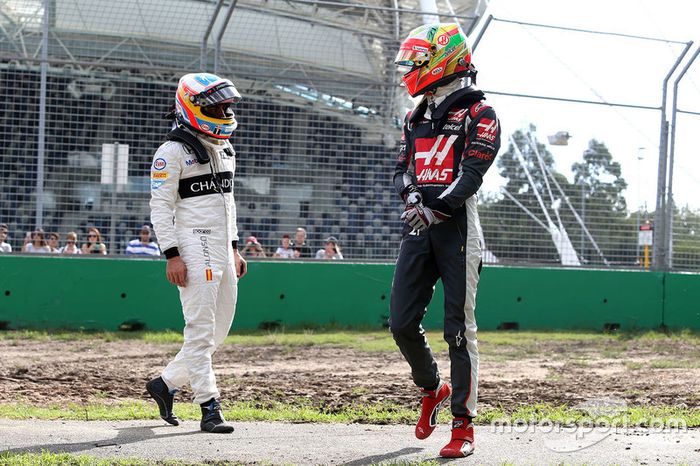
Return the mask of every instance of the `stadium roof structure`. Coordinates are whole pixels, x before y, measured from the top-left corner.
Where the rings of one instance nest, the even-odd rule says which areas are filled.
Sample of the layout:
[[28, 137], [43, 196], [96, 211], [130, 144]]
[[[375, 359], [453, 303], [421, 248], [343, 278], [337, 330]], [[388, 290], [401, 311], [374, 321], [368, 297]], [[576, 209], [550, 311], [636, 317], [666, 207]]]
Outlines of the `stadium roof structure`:
[[[195, 70], [216, 71], [246, 85], [248, 89], [267, 89], [303, 104], [317, 98], [334, 101], [339, 105], [367, 109], [386, 101], [376, 93], [383, 95], [397, 82], [392, 61], [400, 39], [427, 19], [421, 11], [421, 0], [48, 0], [0, 0], [0, 56], [7, 62], [39, 62], [45, 1], [49, 6], [49, 61], [52, 68], [63, 67], [89, 76], [97, 71], [117, 72], [126, 77], [173, 82], [173, 76]], [[437, 9], [443, 21], [458, 20], [468, 34], [486, 8], [486, 0], [437, 0]]]

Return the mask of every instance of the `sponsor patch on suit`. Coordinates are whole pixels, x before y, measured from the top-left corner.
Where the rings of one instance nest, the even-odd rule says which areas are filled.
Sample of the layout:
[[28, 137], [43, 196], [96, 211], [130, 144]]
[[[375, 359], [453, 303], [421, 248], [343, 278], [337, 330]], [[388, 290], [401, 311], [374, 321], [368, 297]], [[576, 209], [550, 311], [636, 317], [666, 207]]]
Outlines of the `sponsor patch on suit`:
[[153, 166], [153, 168], [156, 170], [162, 170], [166, 168], [167, 164], [164, 158], [158, 158], [154, 161]]
[[212, 174], [209, 174], [179, 179], [178, 193], [182, 199], [206, 195], [215, 194], [222, 192], [227, 193], [232, 192], [233, 180], [233, 173], [229, 171], [225, 172], [216, 173], [219, 183]]

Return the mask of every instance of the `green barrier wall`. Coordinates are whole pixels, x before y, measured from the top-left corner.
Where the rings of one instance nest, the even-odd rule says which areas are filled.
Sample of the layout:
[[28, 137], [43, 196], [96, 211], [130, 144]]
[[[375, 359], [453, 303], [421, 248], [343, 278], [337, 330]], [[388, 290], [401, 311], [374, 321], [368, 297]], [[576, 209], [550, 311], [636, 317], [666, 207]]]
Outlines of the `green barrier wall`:
[[665, 295], [663, 313], [665, 325], [672, 329], [679, 329], [683, 328], [700, 329], [700, 282], [698, 274], [667, 274], [665, 278]]
[[[514, 325], [521, 329], [603, 329], [605, 325], [628, 329], [654, 329], [664, 324], [670, 327], [700, 329], [700, 275], [620, 271], [504, 267], [484, 267], [477, 302], [477, 320], [481, 329], [507, 328]], [[138, 321], [148, 329], [181, 329], [183, 325], [177, 290], [165, 280], [163, 261], [131, 259], [18, 256], [0, 256], [0, 320], [9, 328], [77, 328], [116, 330], [123, 322]], [[249, 262], [249, 273], [240, 283], [239, 302], [233, 329], [253, 329], [261, 327], [335, 324], [339, 325], [380, 327], [387, 322], [393, 264], [286, 262]], [[428, 328], [441, 328], [443, 289], [439, 284], [423, 324]]]

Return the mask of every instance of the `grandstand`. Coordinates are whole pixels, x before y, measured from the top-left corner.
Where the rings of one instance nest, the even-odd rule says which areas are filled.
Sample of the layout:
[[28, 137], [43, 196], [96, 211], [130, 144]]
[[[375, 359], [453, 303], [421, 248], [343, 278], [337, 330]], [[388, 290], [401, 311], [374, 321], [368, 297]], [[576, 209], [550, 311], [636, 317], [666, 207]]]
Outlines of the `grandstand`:
[[[311, 249], [320, 248], [328, 235], [338, 237], [345, 258], [360, 260], [394, 260], [399, 242], [401, 204], [392, 187], [391, 179], [403, 115], [412, 104], [398, 85], [399, 77], [392, 62], [401, 39], [412, 29], [433, 17], [421, 0], [119, 0], [0, 0], [0, 96], [6, 105], [0, 123], [0, 223], [9, 223], [10, 242], [17, 251], [26, 232], [38, 226], [63, 234], [74, 229], [83, 240], [88, 226], [98, 227], [111, 253], [119, 254], [149, 218], [149, 164], [170, 126], [162, 117], [170, 108], [179, 76], [199, 69], [231, 77], [245, 99], [237, 107], [239, 126], [232, 141], [237, 153], [236, 193], [241, 237], [256, 236], [269, 252], [275, 249], [282, 234], [303, 226], [308, 230]], [[498, 84], [486, 91], [500, 114], [504, 130], [501, 152], [486, 178], [502, 180], [501, 186], [482, 194], [480, 211], [486, 246], [486, 263], [640, 268], [642, 252], [637, 236], [641, 223], [654, 220], [654, 214], [640, 205], [626, 204], [623, 178], [618, 168], [612, 182], [566, 178], [567, 160], [556, 161], [532, 128], [521, 128], [494, 97], [499, 96]], [[687, 209], [678, 212], [673, 225], [674, 268], [697, 271], [700, 254], [694, 234], [699, 216]], [[455, 20], [475, 39], [490, 23], [483, 20], [488, 2], [475, 0], [437, 0], [437, 14], [442, 21]], [[128, 183], [116, 187], [101, 176], [103, 144], [128, 145]], [[534, 35], [524, 25], [493, 21], [503, 27], [488, 34]], [[556, 67], [568, 68], [565, 52], [546, 49], [540, 55], [553, 54]], [[518, 63], [522, 55], [516, 49], [487, 54]], [[538, 94], [521, 88], [500, 95]], [[513, 135], [525, 160], [514, 156]], [[533, 169], [532, 180], [526, 178], [523, 165]], [[490, 47], [486, 33], [479, 54]], [[612, 187], [615, 194], [609, 200], [604, 194]], [[574, 112], [562, 104], [563, 115]], [[569, 81], [557, 93], [569, 89]]]
[[[401, 119], [409, 102], [402, 96], [392, 62], [400, 38], [424, 20], [417, 1], [368, 0], [363, 2], [323, 1], [124, 0], [119, 2], [96, 0], [0, 0], [0, 92], [6, 105], [0, 125], [0, 220], [9, 224], [17, 248], [25, 232], [38, 226], [62, 233], [76, 229], [82, 235], [89, 226], [96, 226], [109, 241], [109, 252], [120, 253], [148, 219], [149, 169], [152, 156], [170, 126], [162, 117], [171, 104], [179, 75], [198, 70], [215, 71], [233, 80], [245, 98], [236, 110], [240, 125], [232, 141], [237, 153], [236, 193], [242, 237], [253, 233], [268, 248], [275, 246], [280, 235], [306, 226], [312, 247], [320, 246], [322, 238], [331, 235], [338, 237], [347, 258], [393, 259], [398, 244], [400, 203], [390, 183]], [[112, 195], [113, 185], [100, 183], [102, 144], [115, 142], [129, 147], [128, 184]], [[485, 9], [485, 1], [438, 2], [438, 11], [458, 19], [468, 32]], [[42, 39], [48, 44], [45, 65], [45, 112], [41, 111], [42, 69]], [[41, 30], [45, 13], [48, 19], [48, 34]], [[45, 142], [40, 148], [41, 131]]]

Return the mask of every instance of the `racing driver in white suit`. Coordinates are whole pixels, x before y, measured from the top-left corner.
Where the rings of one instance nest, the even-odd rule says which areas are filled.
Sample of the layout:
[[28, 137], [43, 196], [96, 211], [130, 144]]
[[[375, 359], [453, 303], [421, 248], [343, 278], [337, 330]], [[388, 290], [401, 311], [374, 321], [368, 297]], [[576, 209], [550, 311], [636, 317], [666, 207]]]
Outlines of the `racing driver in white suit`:
[[178, 419], [173, 413], [173, 398], [177, 390], [188, 382], [194, 394], [194, 402], [200, 404], [202, 412], [201, 430], [214, 433], [230, 433], [235, 429], [225, 421], [221, 411], [219, 396], [212, 364], [212, 355], [228, 334], [235, 312], [238, 279], [246, 273], [248, 266], [237, 250], [238, 237], [233, 187], [236, 154], [228, 140], [237, 126], [232, 106], [241, 96], [230, 81], [211, 74], [186, 74], [180, 79], [176, 94], [175, 109], [176, 126], [154, 155], [151, 171], [151, 219], [162, 250], [167, 259], [166, 274], [168, 280], [179, 288], [185, 324], [183, 347], [157, 378], [146, 383], [147, 392], [157, 401], [161, 417], [170, 424], [179, 425]]

